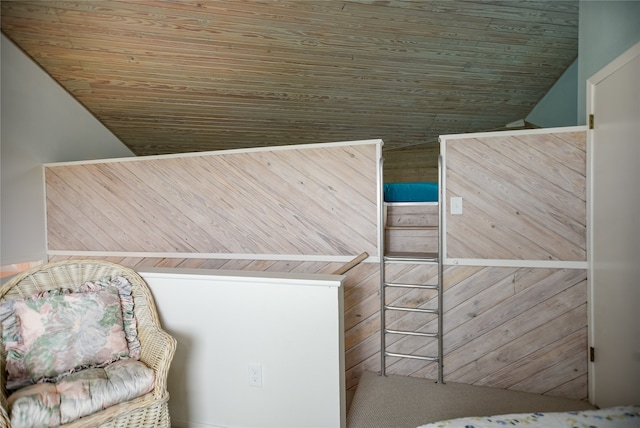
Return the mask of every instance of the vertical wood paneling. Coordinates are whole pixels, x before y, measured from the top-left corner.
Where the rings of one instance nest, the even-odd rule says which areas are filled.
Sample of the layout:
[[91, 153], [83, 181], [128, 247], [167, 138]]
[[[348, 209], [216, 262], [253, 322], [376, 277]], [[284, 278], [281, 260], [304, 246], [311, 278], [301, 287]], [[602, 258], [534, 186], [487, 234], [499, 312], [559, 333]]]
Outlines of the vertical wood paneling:
[[559, 132], [547, 134], [529, 134], [454, 139], [446, 140], [446, 186], [447, 198], [462, 197], [464, 210], [462, 215], [447, 214], [447, 257], [454, 258], [586, 261], [586, 132]]

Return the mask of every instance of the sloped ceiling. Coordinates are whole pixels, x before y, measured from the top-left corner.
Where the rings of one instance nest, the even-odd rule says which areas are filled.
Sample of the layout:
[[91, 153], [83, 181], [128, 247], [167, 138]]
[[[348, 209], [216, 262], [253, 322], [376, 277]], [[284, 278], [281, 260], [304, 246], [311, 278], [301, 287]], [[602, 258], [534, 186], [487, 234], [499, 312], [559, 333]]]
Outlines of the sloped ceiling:
[[577, 56], [578, 46], [578, 1], [518, 1], [366, 1], [303, 0], [291, 1], [196, 0], [192, 1], [1, 1], [2, 31], [85, 106], [135, 153], [141, 155], [382, 138], [385, 151], [436, 145], [438, 135], [491, 130], [525, 117]]

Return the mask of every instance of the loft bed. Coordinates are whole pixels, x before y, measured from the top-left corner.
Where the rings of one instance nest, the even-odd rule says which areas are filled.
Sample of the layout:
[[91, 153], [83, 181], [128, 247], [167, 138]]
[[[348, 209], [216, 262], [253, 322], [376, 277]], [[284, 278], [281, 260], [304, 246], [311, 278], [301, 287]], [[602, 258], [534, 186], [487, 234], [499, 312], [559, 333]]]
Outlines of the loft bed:
[[[397, 190], [412, 190], [420, 184], [385, 184], [382, 217], [384, 228], [384, 254], [392, 263], [382, 273], [396, 274], [397, 283], [416, 285], [406, 279], [397, 259], [409, 259], [414, 262], [422, 256], [436, 252], [448, 275], [444, 278], [443, 297], [449, 302], [442, 316], [447, 329], [441, 338], [446, 345], [444, 378], [449, 382], [488, 384], [503, 388], [517, 385], [527, 392], [550, 391], [554, 394], [579, 399], [588, 398], [588, 362], [581, 344], [587, 342], [587, 318], [584, 308], [586, 275], [585, 229], [586, 133], [582, 127], [441, 136], [440, 182], [430, 185], [443, 202], [455, 197], [460, 212], [450, 212], [437, 202], [417, 202], [411, 193], [399, 196]], [[397, 355], [435, 356], [437, 345], [399, 336], [395, 331], [382, 341], [392, 358], [384, 368], [391, 374], [437, 378], [435, 364], [415, 370], [415, 361], [395, 359]], [[543, 322], [540, 313], [554, 307], [532, 299], [548, 290], [558, 302], [566, 297], [574, 317], [563, 320], [547, 312]], [[432, 284], [442, 277], [425, 263], [423, 268], [411, 266], [412, 280], [425, 278]], [[417, 300], [408, 292], [400, 297], [392, 294], [392, 308], [406, 302], [437, 306], [428, 300]], [[504, 330], [530, 344], [528, 337], [540, 344], [530, 350], [506, 338]], [[428, 322], [410, 322], [397, 316], [402, 322], [393, 320], [394, 325], [402, 325], [402, 331], [415, 332], [404, 326], [417, 325], [419, 329]], [[501, 282], [511, 278], [523, 285], [506, 299], [502, 297], [512, 290]], [[561, 371], [572, 379], [570, 386], [557, 375], [540, 375], [542, 365], [549, 374]], [[568, 322], [572, 324], [574, 337], [559, 332]], [[514, 315], [496, 322], [496, 313]], [[393, 283], [395, 279], [389, 275], [380, 281]], [[554, 338], [557, 331], [562, 336], [558, 341]], [[424, 297], [435, 301], [431, 294]]]
[[438, 252], [438, 245], [439, 209], [438, 203], [439, 195], [439, 182], [392, 182], [384, 184], [383, 189], [384, 204], [383, 211], [383, 220], [385, 231], [385, 255], [414, 254], [433, 254]]
[[[247, 270], [268, 265], [265, 261], [278, 260], [272, 271], [288, 271], [293, 265], [288, 259], [306, 258], [304, 268], [363, 252], [380, 255], [382, 249], [391, 253], [433, 253], [438, 251], [438, 192], [451, 197], [435, 183], [385, 183], [385, 198], [380, 196], [380, 142], [372, 141], [240, 151], [167, 156], [136, 160], [46, 165], [45, 171], [47, 194], [48, 253], [52, 256], [72, 256], [80, 251], [133, 256], [164, 257], [162, 266], [188, 264], [216, 268], [223, 259], [227, 269]], [[568, 292], [557, 295], [563, 302], [570, 297], [575, 311], [560, 316], [549, 310], [548, 323], [531, 326], [540, 316], [504, 320], [507, 328], [521, 328], [513, 337], [503, 334], [499, 326], [490, 325], [494, 313], [531, 313], [548, 308], [531, 298], [532, 294], [543, 295], [557, 282], [537, 280], [540, 269], [482, 266], [481, 274], [465, 266], [447, 266], [447, 270], [464, 279], [445, 288], [445, 293], [471, 293], [482, 296], [483, 307], [474, 307], [476, 299], [467, 298], [456, 301], [456, 310], [446, 311], [447, 325], [456, 325], [442, 340], [463, 343], [458, 352], [447, 353], [447, 366], [457, 368], [446, 375], [448, 381], [477, 381], [466, 374], [491, 379], [509, 372], [509, 382], [525, 382], [530, 376], [537, 381], [528, 388], [558, 389], [561, 393], [578, 397], [586, 396], [586, 358], [581, 353], [567, 362], [538, 358], [536, 347], [531, 354], [520, 352], [531, 331], [544, 349], [559, 349], [548, 354], [563, 356], [577, 348], [571, 340], [549, 334], [558, 331], [556, 322], [575, 322], [578, 339], [586, 337], [586, 317], [579, 316], [585, 300], [583, 289], [580, 270], [558, 270]], [[585, 176], [579, 174], [585, 153], [576, 132], [568, 132], [567, 143], [555, 136], [547, 143], [540, 137], [503, 139], [485, 144], [491, 147], [501, 142], [495, 156], [514, 156], [500, 176], [491, 167], [468, 168], [468, 163], [459, 162], [460, 173], [447, 181], [450, 191], [457, 180], [467, 179], [458, 196], [481, 205], [497, 219], [523, 220], [525, 211], [515, 219], [498, 210], [508, 204], [496, 203], [513, 198], [519, 203], [523, 192], [505, 192], [505, 186], [484, 186], [479, 194], [478, 185], [497, 182], [525, 187], [532, 194], [525, 202], [550, 199], [548, 210], [564, 217], [584, 212], [579, 192]], [[361, 371], [379, 351], [365, 345], [379, 332], [379, 308], [363, 300], [344, 310], [348, 389], [358, 385]], [[503, 258], [482, 234], [468, 233], [488, 225], [472, 210], [466, 209], [464, 215], [449, 217], [443, 238], [448, 237], [449, 256], [474, 260]], [[524, 171], [510, 166], [529, 160], [527, 148], [555, 167], [529, 173], [554, 177], [563, 184], [567, 175], [577, 183], [573, 199], [562, 186], [553, 186], [564, 198], [549, 198], [530, 182], [549, 182], [509, 173]], [[503, 288], [491, 282], [508, 274], [532, 285], [507, 301], [492, 296]], [[516, 241], [523, 236], [514, 233], [502, 238], [511, 265], [517, 249], [566, 248], [566, 239], [546, 245], [525, 246]], [[432, 266], [419, 265], [406, 270], [396, 264], [387, 272], [401, 274], [403, 283], [431, 276]], [[346, 288], [365, 281], [370, 296], [379, 288], [379, 268], [369, 262], [361, 277], [347, 283]], [[580, 376], [568, 388], [558, 384], [555, 376], [538, 376], [541, 366]], [[397, 196], [397, 189], [430, 188], [432, 202], [415, 202], [416, 196]], [[415, 360], [390, 362], [390, 374], [416, 374]], [[448, 159], [463, 158], [467, 146], [448, 142]], [[398, 347], [417, 348], [411, 340], [387, 342]], [[539, 259], [540, 255], [522, 251], [516, 255], [522, 260]], [[544, 238], [556, 234], [527, 233], [527, 237]], [[380, 198], [389, 201], [389, 211], [377, 205]], [[556, 258], [574, 263], [576, 259], [560, 253]], [[385, 240], [378, 239], [383, 223], [387, 227]], [[398, 300], [413, 301], [413, 294], [403, 294]], [[497, 355], [522, 359], [504, 362]], [[419, 372], [420, 376], [430, 376], [429, 366]], [[482, 348], [483, 355], [463, 351]], [[572, 157], [555, 156], [571, 149]], [[91, 195], [77, 205], [78, 195]], [[79, 224], [86, 233], [73, 233]], [[105, 213], [103, 206], [120, 208]], [[475, 319], [469, 319], [456, 314], [473, 314]], [[397, 214], [396, 207], [412, 212]], [[471, 238], [478, 245], [463, 245]], [[481, 371], [476, 370], [478, 359], [483, 365]], [[489, 331], [475, 334], [486, 325]], [[412, 237], [416, 248], [407, 246]], [[472, 150], [479, 144], [469, 141]], [[555, 216], [544, 221], [557, 222]], [[380, 240], [387, 246], [378, 249]], [[421, 223], [411, 222], [416, 216]], [[483, 279], [482, 287], [474, 286]]]
[[385, 183], [383, 191], [384, 193], [384, 201], [389, 203], [400, 202], [438, 202], [438, 182], [395, 182], [393, 183]]

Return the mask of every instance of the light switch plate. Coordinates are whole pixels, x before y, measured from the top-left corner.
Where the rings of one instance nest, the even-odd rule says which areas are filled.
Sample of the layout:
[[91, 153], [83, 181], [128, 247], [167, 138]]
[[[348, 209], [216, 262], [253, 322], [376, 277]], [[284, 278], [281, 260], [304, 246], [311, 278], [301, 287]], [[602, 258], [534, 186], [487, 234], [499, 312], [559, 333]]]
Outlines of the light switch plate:
[[451, 197], [450, 202], [450, 213], [453, 215], [461, 215], [463, 212], [463, 204], [462, 197]]

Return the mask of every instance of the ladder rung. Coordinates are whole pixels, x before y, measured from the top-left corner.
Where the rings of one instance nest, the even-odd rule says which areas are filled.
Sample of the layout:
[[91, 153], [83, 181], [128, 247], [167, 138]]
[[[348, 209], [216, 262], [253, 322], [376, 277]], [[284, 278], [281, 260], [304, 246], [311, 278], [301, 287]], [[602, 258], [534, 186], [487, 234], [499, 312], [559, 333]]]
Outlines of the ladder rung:
[[408, 331], [385, 329], [385, 333], [394, 334], [425, 337], [436, 338], [439, 336], [438, 333], [428, 333], [422, 332]]
[[438, 230], [438, 226], [424, 225], [386, 225], [385, 228], [387, 230]]
[[438, 262], [438, 256], [432, 256], [427, 254], [423, 256], [417, 253], [414, 255], [384, 255], [384, 261], [388, 262], [420, 264], [434, 264]]
[[384, 285], [388, 287], [412, 288], [419, 289], [427, 289], [436, 290], [440, 287], [437, 285], [417, 284], [395, 283], [389, 283], [385, 282]]
[[384, 308], [388, 310], [393, 310], [409, 312], [427, 313], [430, 314], [438, 314], [438, 310], [434, 309], [414, 308], [400, 307], [385, 305]]
[[422, 360], [436, 362], [440, 360], [437, 357], [421, 356], [409, 354], [394, 353], [388, 352], [384, 352], [385, 356], [404, 358], [408, 358]]

